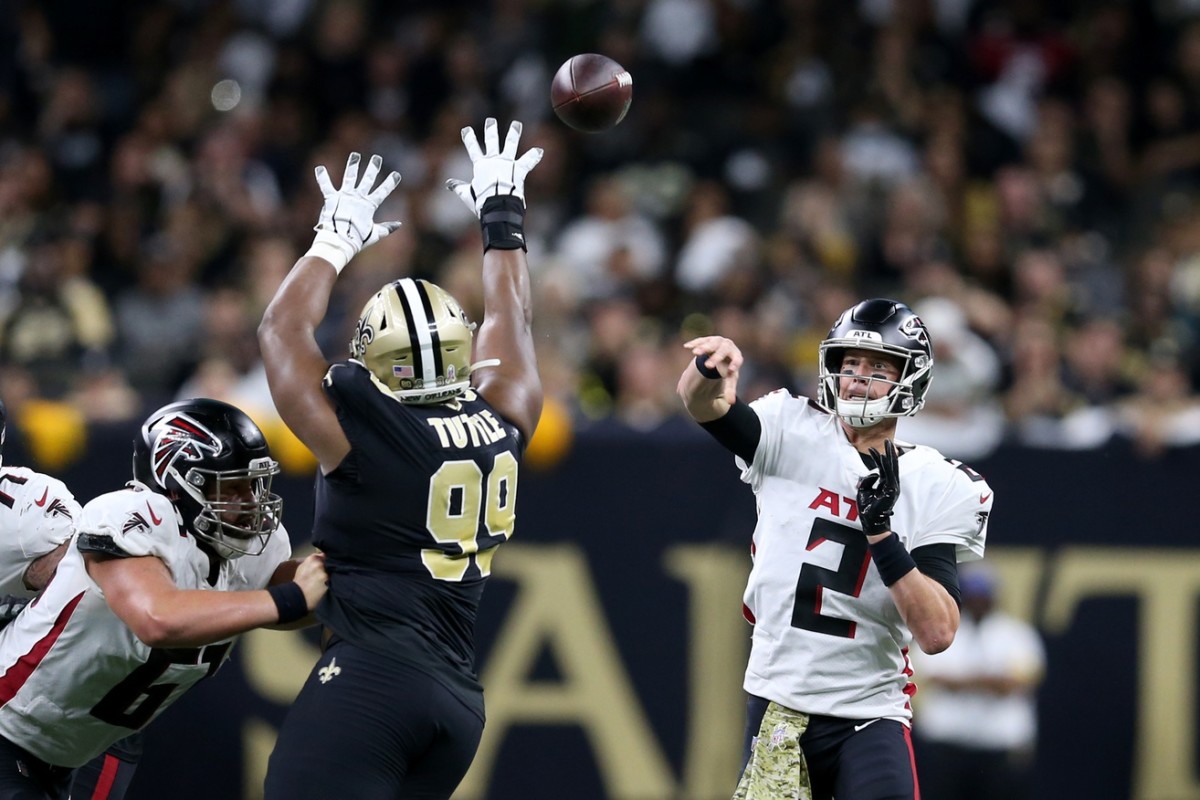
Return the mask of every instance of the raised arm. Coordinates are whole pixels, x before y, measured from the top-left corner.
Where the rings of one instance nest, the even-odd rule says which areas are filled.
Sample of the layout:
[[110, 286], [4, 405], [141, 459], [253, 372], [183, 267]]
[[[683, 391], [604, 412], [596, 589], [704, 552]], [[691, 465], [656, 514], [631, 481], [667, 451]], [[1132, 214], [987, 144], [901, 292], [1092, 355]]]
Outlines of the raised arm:
[[481, 151], [474, 129], [466, 126], [461, 133], [474, 168], [471, 183], [452, 179], [447, 184], [480, 220], [484, 245], [483, 268], [484, 319], [476, 336], [474, 361], [499, 360], [499, 364], [473, 373], [472, 380], [475, 389], [507, 420], [517, 426], [527, 440], [535, 431], [543, 403], [543, 393], [537, 369], [531, 326], [532, 310], [523, 225], [525, 210], [524, 184], [527, 174], [541, 160], [543, 150], [534, 147], [517, 159], [517, 151], [522, 128], [520, 121], [512, 121], [501, 151], [496, 118], [487, 118], [484, 127], [484, 147]]
[[732, 340], [719, 336], [707, 336], [688, 341], [683, 345], [696, 357], [685, 366], [677, 385], [677, 392], [690, 416], [699, 423], [710, 422], [725, 416], [736, 401], [737, 382], [743, 357], [739, 349]]
[[399, 183], [400, 175], [394, 171], [372, 192], [383, 160], [373, 155], [358, 182], [359, 153], [350, 154], [340, 190], [334, 189], [324, 165], [316, 167], [316, 178], [325, 199], [311, 249], [297, 261], [268, 306], [258, 330], [259, 344], [273, 401], [280, 416], [298, 438], [315, 454], [325, 474], [335, 469], [351, 448], [321, 384], [329, 366], [316, 340], [315, 330], [325, 316], [335, 279], [356, 254], [398, 228], [400, 222], [374, 223], [374, 212]]

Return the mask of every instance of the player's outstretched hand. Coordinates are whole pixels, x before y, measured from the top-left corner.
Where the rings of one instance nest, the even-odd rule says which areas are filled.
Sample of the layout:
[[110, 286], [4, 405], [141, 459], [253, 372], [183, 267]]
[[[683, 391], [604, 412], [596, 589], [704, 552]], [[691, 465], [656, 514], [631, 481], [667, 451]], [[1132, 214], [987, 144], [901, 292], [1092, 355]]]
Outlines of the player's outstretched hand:
[[328, 576], [325, 569], [325, 553], [314, 553], [303, 559], [297, 568], [293, 579], [301, 588], [304, 594], [308, 610], [312, 611], [328, 590]]
[[729, 405], [733, 405], [736, 400], [737, 380], [744, 358], [736, 344], [730, 339], [720, 336], [704, 336], [685, 342], [683, 346], [691, 351], [697, 358], [697, 370], [702, 363], [708, 372], [700, 371], [707, 377], [722, 380], [722, 396]]
[[401, 223], [396, 221], [378, 223], [373, 219], [379, 207], [398, 185], [401, 179], [399, 172], [392, 171], [378, 187], [372, 190], [382, 165], [382, 158], [376, 154], [372, 156], [360, 180], [358, 174], [361, 157], [358, 152], [350, 153], [340, 188], [335, 189], [325, 166], [315, 167], [315, 177], [324, 198], [324, 203], [315, 229], [317, 233], [310, 254], [317, 255], [331, 261], [339, 273], [345, 264], [363, 249], [375, 243], [400, 227]]
[[482, 151], [475, 130], [469, 126], [462, 129], [461, 133], [464, 144], [473, 164], [473, 176], [470, 182], [452, 179], [447, 181], [446, 186], [460, 197], [477, 217], [481, 215], [485, 201], [493, 197], [513, 197], [525, 203], [524, 185], [527, 174], [539, 163], [543, 155], [543, 148], [533, 147], [517, 159], [517, 150], [523, 127], [521, 122], [513, 120], [508, 130], [502, 151], [499, 146], [497, 119], [488, 117], [484, 125], [484, 143]]
[[889, 439], [885, 441], [885, 453], [881, 454], [874, 448], [870, 448], [868, 458], [873, 466], [872, 471], [858, 482], [857, 501], [859, 514], [865, 535], [875, 535], [885, 533], [891, 530], [890, 520], [895, 503], [900, 493], [900, 487], [898, 465], [898, 453], [892, 441]]

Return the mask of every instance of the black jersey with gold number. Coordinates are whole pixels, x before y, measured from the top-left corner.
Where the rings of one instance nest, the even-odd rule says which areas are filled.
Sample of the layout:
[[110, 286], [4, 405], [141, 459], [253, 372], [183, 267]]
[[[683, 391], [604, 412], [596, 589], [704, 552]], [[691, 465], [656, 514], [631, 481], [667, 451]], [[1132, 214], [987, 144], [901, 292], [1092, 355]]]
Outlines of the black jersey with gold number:
[[511, 535], [514, 526], [518, 465], [523, 446], [519, 431], [470, 389], [452, 402], [424, 406], [399, 403], [381, 390], [375, 378], [359, 363], [351, 361], [332, 365], [323, 383], [352, 449], [335, 471], [316, 479], [314, 544], [326, 553], [332, 586], [317, 612], [322, 622], [343, 638], [407, 661], [444, 683], [482, 716], [482, 694], [474, 668], [473, 626], [480, 597], [497, 547]]

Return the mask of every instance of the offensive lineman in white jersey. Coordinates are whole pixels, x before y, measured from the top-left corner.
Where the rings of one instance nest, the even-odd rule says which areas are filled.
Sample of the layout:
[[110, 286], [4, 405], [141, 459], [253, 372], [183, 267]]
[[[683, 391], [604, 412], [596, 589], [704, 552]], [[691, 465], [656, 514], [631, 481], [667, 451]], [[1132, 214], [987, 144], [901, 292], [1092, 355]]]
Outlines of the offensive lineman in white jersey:
[[71, 773], [116, 742], [145, 726], [190, 687], [217, 670], [240, 632], [263, 626], [294, 626], [305, 621], [326, 589], [322, 555], [290, 561], [290, 542], [280, 522], [281, 499], [269, 489], [278, 468], [258, 427], [241, 410], [214, 400], [196, 399], [168, 405], [148, 417], [134, 443], [134, 481], [121, 490], [99, 496], [82, 508], [74, 537], [45, 591], [0, 633], [0, 800], [65, 800]]
[[690, 415], [736, 456], [743, 478], [755, 490], [758, 519], [752, 542], [753, 565], [744, 597], [745, 616], [755, 625], [744, 687], [749, 696], [744, 767], [734, 800], [830, 800], [914, 800], [919, 794], [910, 736], [912, 673], [907, 650], [913, 638], [924, 653], [942, 652], [952, 641], [959, 623], [958, 562], [982, 558], [993, 492], [978, 473], [928, 447], [895, 441], [897, 419], [920, 410], [932, 376], [933, 358], [928, 329], [906, 305], [892, 300], [873, 298], [844, 311], [819, 348], [819, 397], [810, 400], [778, 390], [747, 405], [736, 398], [742, 354], [733, 341], [716, 335], [686, 342], [696, 358], [681, 375], [677, 389]]

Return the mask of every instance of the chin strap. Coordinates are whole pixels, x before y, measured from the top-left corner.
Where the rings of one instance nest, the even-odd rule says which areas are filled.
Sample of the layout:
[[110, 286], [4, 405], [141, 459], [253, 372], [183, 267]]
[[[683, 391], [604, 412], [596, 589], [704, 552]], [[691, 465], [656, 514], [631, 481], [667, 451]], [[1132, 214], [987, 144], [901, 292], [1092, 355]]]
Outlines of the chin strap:
[[858, 428], [870, 427], [886, 418], [886, 412], [893, 402], [890, 394], [884, 397], [869, 401], [863, 400], [848, 400], [836, 399], [835, 403], [837, 415], [853, 427]]
[[474, 373], [478, 369], [498, 366], [501, 364], [501, 360], [497, 358], [490, 358], [492, 359], [487, 359], [474, 363], [470, 365], [470, 373]]

